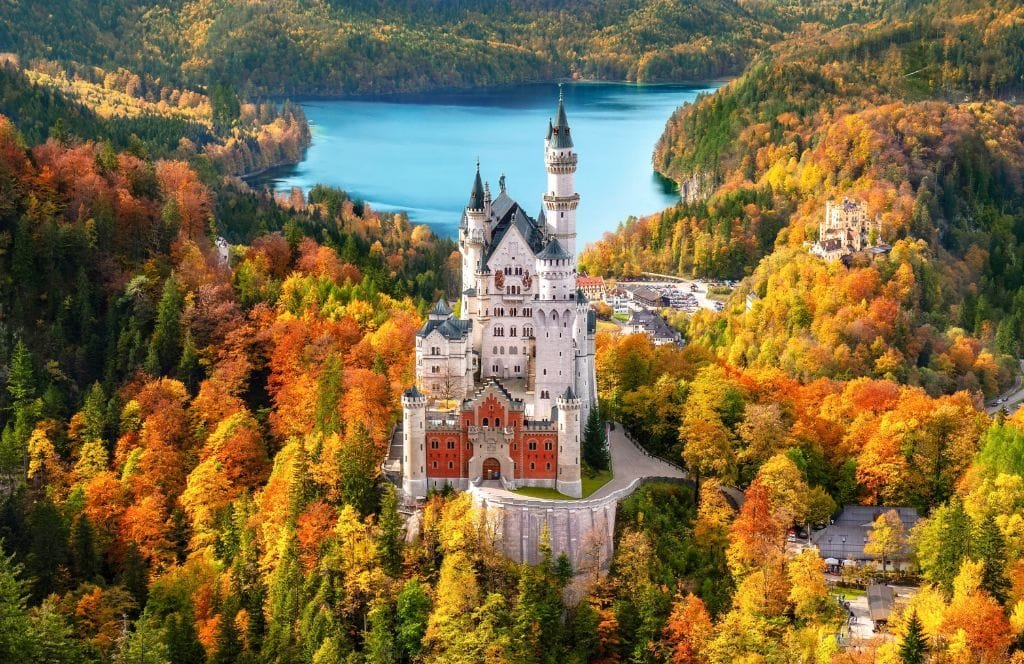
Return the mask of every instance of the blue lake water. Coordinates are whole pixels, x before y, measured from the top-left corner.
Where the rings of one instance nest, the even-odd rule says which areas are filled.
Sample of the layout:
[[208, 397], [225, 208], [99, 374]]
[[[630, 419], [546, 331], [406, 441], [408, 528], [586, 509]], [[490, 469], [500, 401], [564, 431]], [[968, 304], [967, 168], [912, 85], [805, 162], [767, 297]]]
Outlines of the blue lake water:
[[[495, 196], [499, 176], [505, 173], [509, 194], [534, 215], [539, 209], [546, 176], [543, 161], [543, 142], [548, 120], [556, 112], [558, 89], [555, 84], [537, 84], [477, 92], [407, 96], [377, 100], [319, 100], [302, 103], [312, 126], [313, 140], [303, 163], [267, 174], [261, 179], [284, 191], [296, 185], [307, 191], [317, 182], [338, 186], [380, 211], [405, 211], [414, 223], [427, 223], [439, 234], [455, 237], [461, 213], [468, 199], [477, 158]], [[653, 213], [674, 204], [679, 199], [673, 185], [655, 174], [651, 165], [651, 152], [671, 113], [680, 105], [718, 86], [640, 85], [600, 83], [572, 83], [564, 86], [567, 112], [579, 158], [576, 186], [581, 196], [577, 219], [580, 245], [594, 241], [629, 216]]]

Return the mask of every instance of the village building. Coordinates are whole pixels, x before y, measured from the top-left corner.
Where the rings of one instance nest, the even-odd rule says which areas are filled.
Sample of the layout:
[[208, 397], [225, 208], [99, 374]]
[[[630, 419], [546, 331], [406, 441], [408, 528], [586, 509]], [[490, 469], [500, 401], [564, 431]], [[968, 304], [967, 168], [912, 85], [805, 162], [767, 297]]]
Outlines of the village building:
[[[869, 534], [877, 517], [891, 510], [895, 510], [901, 520], [905, 532], [909, 535], [911, 529], [921, 518], [917, 510], [911, 507], [893, 507], [846, 505], [827, 527], [812, 534], [811, 541], [817, 548], [826, 565], [827, 570], [833, 573], [839, 573], [842, 567], [853, 566], [877, 565], [880, 561], [865, 552]], [[911, 564], [911, 550], [908, 544], [886, 561], [887, 569], [908, 569]]]
[[577, 276], [577, 289], [583, 293], [589, 301], [595, 302], [603, 300], [606, 295], [606, 286], [604, 278], [599, 276], [596, 277], [584, 275]]

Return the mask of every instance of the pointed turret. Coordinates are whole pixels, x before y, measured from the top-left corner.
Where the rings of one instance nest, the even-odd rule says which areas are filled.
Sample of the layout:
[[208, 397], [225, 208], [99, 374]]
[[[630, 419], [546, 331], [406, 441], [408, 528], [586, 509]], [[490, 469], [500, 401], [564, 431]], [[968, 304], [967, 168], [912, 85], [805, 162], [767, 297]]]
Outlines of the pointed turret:
[[480, 167], [479, 160], [477, 160], [477, 167], [473, 187], [467, 208], [473, 210], [483, 210], [485, 197], [483, 184], [480, 173]]
[[552, 136], [553, 132], [553, 125], [551, 120], [549, 117], [549, 122], [546, 135], [546, 140], [550, 140]]
[[573, 143], [570, 133], [570, 129], [564, 106], [564, 96], [561, 84], [559, 87], [559, 101], [555, 124], [551, 128], [551, 137], [554, 148], [573, 148]]

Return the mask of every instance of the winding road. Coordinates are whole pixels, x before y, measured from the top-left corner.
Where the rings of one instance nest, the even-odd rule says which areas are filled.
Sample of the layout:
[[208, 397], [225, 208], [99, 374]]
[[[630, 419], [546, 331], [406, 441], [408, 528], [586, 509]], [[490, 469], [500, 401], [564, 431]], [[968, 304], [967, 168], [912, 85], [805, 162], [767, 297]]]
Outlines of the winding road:
[[1013, 387], [998, 396], [996, 401], [989, 402], [986, 408], [987, 412], [992, 415], [1005, 408], [1008, 413], [1013, 414], [1024, 402], [1024, 360], [1020, 360], [1020, 371], [1017, 375]]

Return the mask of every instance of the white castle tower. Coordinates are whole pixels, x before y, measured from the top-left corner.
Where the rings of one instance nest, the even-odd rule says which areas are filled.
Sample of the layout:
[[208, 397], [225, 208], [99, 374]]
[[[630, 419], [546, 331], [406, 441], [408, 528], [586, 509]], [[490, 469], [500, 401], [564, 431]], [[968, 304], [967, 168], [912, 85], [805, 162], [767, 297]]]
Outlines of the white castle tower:
[[577, 160], [561, 91], [555, 120], [549, 123], [543, 146], [547, 183], [538, 217], [534, 219], [509, 195], [502, 175], [495, 199], [481, 176], [479, 161], [459, 230], [462, 271], [461, 308], [457, 318], [445, 301], [436, 302], [416, 340], [416, 384], [402, 396], [401, 458], [403, 485], [407, 497], [422, 497], [430, 487], [466, 488], [472, 483], [499, 483], [510, 489], [526, 486], [550, 487], [575, 498], [581, 495], [580, 439], [584, 421], [597, 402], [594, 351], [596, 317], [576, 285], [576, 212], [580, 197], [573, 189]]
[[403, 450], [402, 477], [404, 493], [409, 496], [419, 496], [427, 494], [427, 484], [425, 442], [427, 398], [414, 386], [402, 395], [403, 417]]
[[557, 398], [558, 444], [558, 475], [556, 485], [556, 490], [565, 495], [578, 498], [582, 496], [581, 469], [580, 461], [581, 449], [581, 400], [577, 398], [572, 388], [568, 386], [564, 393]]
[[545, 220], [550, 233], [574, 259], [576, 254], [576, 211], [579, 201], [579, 196], [574, 189], [574, 176], [577, 166], [577, 156], [573, 149], [573, 142], [564, 106], [564, 98], [560, 89], [558, 110], [555, 124], [550, 123], [545, 143], [545, 162], [548, 175], [547, 180], [547, 190], [543, 197]]

